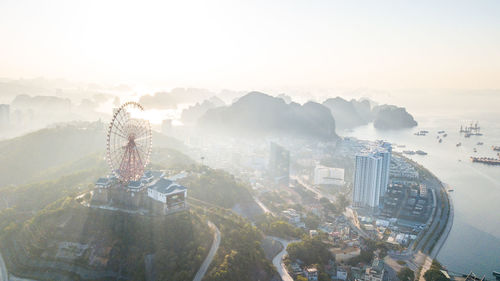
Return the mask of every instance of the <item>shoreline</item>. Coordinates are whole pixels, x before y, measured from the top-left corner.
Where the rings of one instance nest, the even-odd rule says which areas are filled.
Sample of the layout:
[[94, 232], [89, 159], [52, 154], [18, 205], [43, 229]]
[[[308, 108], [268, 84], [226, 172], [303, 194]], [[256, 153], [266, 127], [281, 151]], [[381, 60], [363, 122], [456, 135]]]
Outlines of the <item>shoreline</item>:
[[[438, 183], [440, 187], [439, 190], [435, 190], [435, 192], [442, 191], [442, 193], [448, 202], [449, 212], [448, 216], [446, 218], [446, 223], [441, 234], [439, 236], [435, 242], [431, 250], [427, 255], [433, 259], [438, 256], [440, 251], [444, 245], [451, 231], [453, 225], [454, 215], [454, 210], [453, 201], [446, 188], [447, 184], [443, 183], [435, 174], [425, 167], [412, 159], [407, 157], [400, 153], [395, 152], [398, 156], [403, 158], [416, 168], [418, 170], [427, 173], [427, 175]], [[442, 203], [442, 199], [438, 201], [435, 195], [436, 207]], [[430, 231], [431, 229], [426, 230]], [[424, 235], [428, 233], [424, 233]]]

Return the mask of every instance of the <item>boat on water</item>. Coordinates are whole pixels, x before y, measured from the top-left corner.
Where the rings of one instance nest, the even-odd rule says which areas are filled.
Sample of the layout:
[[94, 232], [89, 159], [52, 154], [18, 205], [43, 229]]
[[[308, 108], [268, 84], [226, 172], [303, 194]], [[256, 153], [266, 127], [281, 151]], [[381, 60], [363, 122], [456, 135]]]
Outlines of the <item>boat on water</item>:
[[500, 159], [496, 158], [482, 157], [471, 157], [471, 161], [473, 162], [486, 164], [491, 165], [500, 165]]
[[418, 150], [414, 152], [417, 154], [420, 155], [425, 155], [429, 154], [421, 150]]
[[456, 147], [458, 147], [462, 145], [462, 143], [460, 142], [456, 144]]
[[448, 189], [448, 192], [454, 192], [454, 189]]
[[494, 276], [498, 279], [500, 278], [500, 272], [496, 271], [493, 271], [492, 274]]
[[485, 143], [481, 142], [478, 142], [477, 145], [483, 145]]
[[437, 134], [442, 134], [446, 132], [442, 130], [437, 132], [439, 133]]
[[404, 150], [403, 153], [409, 155], [414, 155], [415, 153], [415, 151], [409, 150]]

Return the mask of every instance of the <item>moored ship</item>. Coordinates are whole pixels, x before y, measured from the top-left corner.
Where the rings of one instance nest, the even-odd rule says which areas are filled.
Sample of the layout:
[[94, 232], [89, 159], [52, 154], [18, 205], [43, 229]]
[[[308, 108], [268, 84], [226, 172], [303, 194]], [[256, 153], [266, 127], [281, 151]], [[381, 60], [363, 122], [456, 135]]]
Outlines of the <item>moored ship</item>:
[[500, 165], [500, 159], [495, 158], [483, 157], [471, 157], [471, 161], [473, 162], [486, 164], [491, 165]]

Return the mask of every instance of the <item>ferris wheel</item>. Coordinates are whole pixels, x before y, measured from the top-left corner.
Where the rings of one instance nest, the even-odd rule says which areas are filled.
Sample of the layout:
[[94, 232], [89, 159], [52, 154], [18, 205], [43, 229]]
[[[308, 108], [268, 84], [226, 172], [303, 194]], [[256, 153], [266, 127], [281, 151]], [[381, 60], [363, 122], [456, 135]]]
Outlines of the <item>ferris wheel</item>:
[[113, 117], [107, 134], [107, 157], [110, 167], [114, 174], [118, 177], [120, 181], [125, 182], [134, 181], [140, 179], [143, 174], [150, 157], [152, 145], [152, 134], [149, 121], [141, 118], [134, 117], [133, 115], [144, 111], [143, 107], [139, 103], [133, 102], [127, 102], [114, 111]]

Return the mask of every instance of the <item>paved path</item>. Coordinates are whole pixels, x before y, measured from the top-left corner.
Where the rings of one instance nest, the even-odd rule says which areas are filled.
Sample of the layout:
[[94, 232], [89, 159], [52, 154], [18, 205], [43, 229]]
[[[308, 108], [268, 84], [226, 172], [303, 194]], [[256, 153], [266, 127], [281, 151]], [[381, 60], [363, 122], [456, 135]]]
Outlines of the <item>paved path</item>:
[[448, 218], [447, 223], [444, 230], [436, 244], [433, 250], [430, 254], [431, 258], [436, 258], [447, 239], [453, 225], [454, 215], [454, 208], [451, 194], [448, 193], [449, 203], [448, 208], [449, 206], [450, 210]]
[[[312, 186], [311, 186], [303, 181], [297, 176], [293, 176], [291, 177], [294, 181], [295, 180], [301, 185], [308, 190], [316, 194], [316, 198], [319, 199], [322, 197], [326, 197], [316, 188]], [[329, 197], [328, 199], [330, 199]]]
[[288, 245], [289, 244], [293, 242], [297, 242], [301, 240], [291, 240], [291, 241], [272, 236], [268, 236], [268, 237], [277, 241], [281, 243], [283, 247], [282, 251], [275, 256], [272, 261], [274, 266], [275, 266], [283, 281], [293, 281], [293, 279], [289, 274], [284, 265], [283, 260], [284, 257], [287, 253], [286, 249]]
[[210, 228], [214, 231], [214, 239], [210, 250], [207, 256], [194, 278], [193, 281], [201, 281], [205, 275], [207, 270], [213, 259], [219, 247], [221, 239], [221, 235], [219, 230], [212, 222], [208, 221], [208, 224]]
[[268, 213], [272, 215], [275, 215], [272, 211], [267, 208], [267, 206], [266, 206], [259, 200], [257, 196], [253, 196], [254, 201], [258, 204], [261, 209], [266, 213]]

